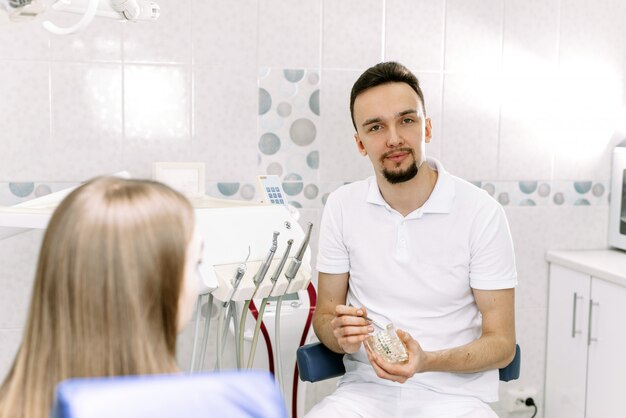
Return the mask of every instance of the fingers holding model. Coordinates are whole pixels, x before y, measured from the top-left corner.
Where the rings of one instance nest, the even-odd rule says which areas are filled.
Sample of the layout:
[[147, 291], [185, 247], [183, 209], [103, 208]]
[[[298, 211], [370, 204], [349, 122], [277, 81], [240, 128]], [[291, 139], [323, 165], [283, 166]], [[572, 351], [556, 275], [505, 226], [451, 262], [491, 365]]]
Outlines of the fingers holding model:
[[334, 336], [338, 343], [345, 353], [354, 353], [358, 351], [365, 340], [374, 329], [371, 325], [370, 321], [364, 318], [367, 314], [365, 308], [357, 308], [352, 306], [342, 305], [337, 305], [335, 308], [334, 318], [330, 321]]

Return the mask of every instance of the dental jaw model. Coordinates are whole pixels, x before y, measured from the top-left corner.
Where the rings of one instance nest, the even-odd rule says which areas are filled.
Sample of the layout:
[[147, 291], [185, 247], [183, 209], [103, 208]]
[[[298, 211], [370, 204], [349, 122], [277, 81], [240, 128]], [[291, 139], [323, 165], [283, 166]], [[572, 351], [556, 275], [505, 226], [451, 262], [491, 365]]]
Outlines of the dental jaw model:
[[395, 328], [390, 322], [385, 328], [376, 332], [369, 336], [366, 340], [367, 347], [386, 361], [390, 363], [401, 363], [408, 360], [408, 353], [404, 344], [397, 335]]

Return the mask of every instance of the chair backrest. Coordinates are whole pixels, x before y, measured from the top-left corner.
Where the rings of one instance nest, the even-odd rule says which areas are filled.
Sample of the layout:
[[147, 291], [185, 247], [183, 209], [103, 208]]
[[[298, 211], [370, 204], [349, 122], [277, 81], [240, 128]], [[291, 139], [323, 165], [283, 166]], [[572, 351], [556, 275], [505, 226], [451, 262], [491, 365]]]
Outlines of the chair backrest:
[[105, 378], [86, 378], [65, 380], [58, 385], [51, 418], [187, 418], [224, 417], [287, 418], [285, 405], [275, 382], [269, 373], [249, 371], [251, 372], [237, 372], [165, 375], [128, 376]]
[[[297, 351], [297, 361], [300, 378], [304, 381], [315, 382], [343, 375], [346, 371], [343, 362], [343, 354], [339, 354], [332, 351], [321, 343], [318, 342], [300, 346]], [[507, 366], [499, 370], [499, 379], [502, 381], [509, 381], [519, 378], [521, 365], [521, 353], [519, 345], [516, 345], [516, 353], [512, 362]]]

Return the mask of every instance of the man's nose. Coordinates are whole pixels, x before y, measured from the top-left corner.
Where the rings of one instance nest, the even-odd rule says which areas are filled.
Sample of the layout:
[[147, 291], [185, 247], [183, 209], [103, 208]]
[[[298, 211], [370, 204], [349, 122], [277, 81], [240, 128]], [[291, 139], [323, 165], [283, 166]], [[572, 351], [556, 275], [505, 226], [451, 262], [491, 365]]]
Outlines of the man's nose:
[[399, 133], [395, 127], [390, 127], [388, 131], [387, 145], [390, 147], [395, 147], [403, 143], [403, 140]]

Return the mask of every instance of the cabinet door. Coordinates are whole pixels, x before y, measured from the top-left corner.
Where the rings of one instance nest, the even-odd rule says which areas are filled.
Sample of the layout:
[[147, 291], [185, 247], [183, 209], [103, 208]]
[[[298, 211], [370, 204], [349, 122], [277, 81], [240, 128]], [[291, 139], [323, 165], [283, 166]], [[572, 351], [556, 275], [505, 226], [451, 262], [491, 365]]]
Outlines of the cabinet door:
[[616, 417], [623, 418], [626, 413], [621, 401], [626, 393], [626, 326], [624, 322], [626, 315], [626, 288], [601, 280], [593, 278], [591, 286], [591, 310], [589, 332], [587, 398], [587, 418], [611, 418]]
[[583, 418], [585, 414], [585, 403], [587, 352], [587, 326], [590, 285], [591, 280], [590, 276], [555, 265], [551, 265], [550, 270], [549, 300], [548, 311], [548, 333], [545, 400], [546, 404], [544, 416], [548, 418]]

